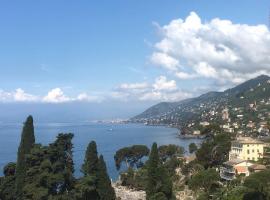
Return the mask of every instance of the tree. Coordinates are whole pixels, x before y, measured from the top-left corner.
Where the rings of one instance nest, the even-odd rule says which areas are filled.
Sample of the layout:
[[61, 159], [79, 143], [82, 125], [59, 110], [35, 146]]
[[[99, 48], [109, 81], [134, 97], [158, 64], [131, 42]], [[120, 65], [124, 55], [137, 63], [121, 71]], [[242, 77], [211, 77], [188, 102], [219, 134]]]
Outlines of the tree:
[[[158, 195], [161, 199], [164, 195], [167, 199], [171, 199], [173, 197], [172, 190], [172, 182], [168, 175], [168, 173], [164, 167], [159, 157], [157, 145], [156, 143], [153, 143], [151, 150], [151, 151], [147, 165], [148, 175], [146, 193], [146, 198], [149, 200], [154, 198]], [[159, 193], [163, 193], [164, 194], [159, 194]]]
[[24, 185], [22, 189], [23, 192], [19, 200], [34, 199], [46, 200], [49, 199], [71, 199], [66, 196], [71, 196], [71, 192], [74, 188], [75, 184], [75, 179], [73, 176], [73, 167], [72, 150], [73, 146], [71, 141], [73, 137], [73, 134], [58, 134], [56, 141], [52, 143], [48, 146], [42, 146], [41, 144], [37, 144], [32, 148], [30, 153], [26, 155], [26, 166], [27, 170], [26, 173], [27, 175], [24, 180]]
[[16, 163], [12, 162], [11, 162], [7, 164], [4, 168], [3, 172], [5, 176], [14, 176], [15, 174], [16, 167]]
[[209, 124], [211, 125], [202, 128], [201, 133], [203, 135], [213, 134], [214, 132], [214, 134], [218, 133], [222, 133], [222, 130], [218, 124]]
[[215, 169], [212, 169], [208, 168], [210, 169], [200, 171], [196, 174], [192, 176], [188, 183], [189, 187], [194, 190], [197, 190], [202, 189], [206, 192], [208, 193], [212, 188], [214, 184], [215, 185], [218, 182], [219, 178], [219, 174], [217, 173]]
[[147, 165], [148, 171], [148, 181], [146, 193], [147, 199], [149, 199], [157, 193], [158, 193], [157, 188], [156, 188], [158, 184], [159, 180], [158, 181], [159, 176], [158, 171], [158, 167], [160, 164], [158, 153], [158, 150], [157, 145], [155, 142], [152, 146], [149, 158]]
[[197, 151], [198, 149], [197, 145], [194, 143], [190, 143], [189, 146], [189, 153], [191, 153], [191, 154]]
[[184, 148], [173, 144], [168, 144], [170, 145], [163, 145], [158, 148], [159, 156], [164, 163], [166, 160], [171, 158], [175, 156], [182, 156], [184, 152]]
[[16, 164], [14, 163], [8, 163], [4, 168], [3, 172], [4, 176], [5, 177], [0, 177], [0, 199], [7, 200], [14, 200], [16, 195], [15, 194], [15, 172]]
[[214, 167], [220, 165], [228, 159], [229, 152], [231, 147], [231, 139], [229, 135], [224, 133], [220, 133], [207, 140], [203, 142], [201, 146], [196, 152], [196, 157], [199, 163], [200, 164], [204, 166], [206, 168], [210, 167]]
[[99, 197], [97, 192], [96, 183], [96, 177], [87, 175], [77, 181], [77, 183], [75, 186], [75, 199], [78, 200], [99, 200]]
[[106, 165], [104, 161], [102, 154], [99, 158], [98, 164], [97, 179], [97, 190], [100, 200], [115, 200], [116, 198], [115, 192], [111, 184], [110, 178], [109, 177], [107, 173], [107, 170]]
[[84, 163], [82, 166], [82, 170], [80, 170], [84, 173], [84, 177], [78, 180], [76, 185], [75, 186], [75, 193], [76, 199], [81, 200], [86, 200], [91, 199], [96, 200], [100, 199], [97, 190], [97, 182], [98, 164], [99, 160], [98, 155], [96, 142], [95, 141], [91, 141], [88, 145], [85, 155]]
[[59, 185], [60, 187], [60, 193], [63, 193], [70, 190], [74, 187], [75, 179], [73, 175], [74, 169], [73, 157], [73, 153], [72, 148], [73, 150], [72, 138], [75, 136], [71, 133], [59, 133], [57, 137], [56, 141], [49, 146], [50, 162], [54, 163], [53, 164], [53, 172], [63, 179], [60, 182], [56, 183], [56, 185], [55, 189], [59, 190]]
[[148, 200], [168, 200], [164, 193], [160, 192], [155, 194]]
[[83, 166], [82, 167], [82, 171], [85, 175], [96, 176], [96, 175], [98, 168], [98, 156], [96, 143], [95, 141], [91, 141], [88, 146], [86, 152]]
[[138, 190], [146, 190], [147, 180], [147, 171], [146, 167], [143, 167], [137, 170], [136, 171], [131, 168], [130, 168], [125, 172], [121, 173], [120, 177], [121, 181], [121, 185]]
[[244, 182], [244, 186], [248, 188], [250, 192], [244, 196], [251, 196], [254, 194], [260, 194], [260, 196], [264, 196], [268, 198], [270, 198], [270, 170], [268, 169], [263, 171], [251, 174], [250, 176], [246, 178]]
[[33, 120], [32, 116], [28, 116], [28, 117], [25, 122], [24, 125], [22, 132], [20, 145], [19, 145], [17, 158], [16, 173], [16, 192], [18, 196], [20, 196], [22, 192], [22, 189], [24, 185], [24, 181], [26, 174], [26, 169], [27, 171], [25, 160], [26, 155], [30, 153], [31, 149], [33, 146], [35, 142]]
[[117, 151], [114, 157], [115, 163], [117, 169], [118, 171], [121, 167], [121, 165], [124, 161], [126, 164], [127, 168], [136, 166], [136, 168], [139, 168], [143, 166], [142, 158], [149, 155], [149, 150], [147, 146], [143, 145], [134, 145], [130, 147], [125, 147]]

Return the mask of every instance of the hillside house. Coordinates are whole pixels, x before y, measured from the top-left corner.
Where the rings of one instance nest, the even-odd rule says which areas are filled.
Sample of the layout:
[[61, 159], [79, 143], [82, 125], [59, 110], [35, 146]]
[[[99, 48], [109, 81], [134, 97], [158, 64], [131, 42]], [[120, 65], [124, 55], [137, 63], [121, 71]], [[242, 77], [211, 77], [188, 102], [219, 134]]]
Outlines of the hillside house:
[[266, 147], [267, 144], [261, 141], [253, 139], [249, 137], [241, 137], [234, 141], [232, 141], [231, 150], [229, 154], [229, 160], [240, 159], [245, 160], [249, 160], [258, 161], [258, 159], [263, 157], [264, 147]]

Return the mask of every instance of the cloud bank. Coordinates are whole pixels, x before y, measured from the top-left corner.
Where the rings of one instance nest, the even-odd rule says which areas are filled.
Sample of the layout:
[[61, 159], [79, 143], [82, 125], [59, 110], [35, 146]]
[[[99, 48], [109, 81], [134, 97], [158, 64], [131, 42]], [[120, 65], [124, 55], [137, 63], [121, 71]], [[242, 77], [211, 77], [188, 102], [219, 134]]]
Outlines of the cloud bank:
[[237, 84], [261, 74], [270, 74], [270, 33], [266, 25], [259, 25], [253, 26], [245, 24], [235, 24], [228, 20], [224, 20], [216, 18], [208, 22], [202, 22], [201, 18], [193, 11], [185, 20], [179, 19], [172, 20], [170, 23], [159, 28], [162, 34], [162, 38], [154, 46], [154, 51], [151, 56], [151, 62], [155, 65], [163, 68], [180, 79], [189, 79], [202, 78], [211, 79], [223, 85], [230, 84]]
[[104, 99], [98, 96], [91, 96], [86, 93], [81, 93], [76, 97], [70, 97], [65, 95], [62, 89], [58, 88], [55, 88], [51, 90], [44, 96], [40, 96], [32, 94], [26, 93], [23, 89], [19, 88], [14, 91], [9, 92], [2, 90], [0, 90], [0, 102], [10, 103], [11, 102], [30, 102], [35, 103], [33, 102], [40, 103], [56, 103], [77, 102], [100, 102]]
[[116, 89], [111, 95], [113, 98], [123, 100], [129, 100], [150, 101], [176, 101], [187, 98], [191, 97], [192, 95], [191, 93], [184, 91], [178, 88], [175, 80], [167, 80], [167, 77], [163, 76], [158, 76], [152, 84], [148, 83], [125, 83], [116, 88]]
[[[8, 91], [0, 90], [0, 102], [30, 102], [53, 103], [82, 102], [101, 102], [105, 100], [138, 101], [177, 101], [197, 95], [203, 91], [204, 92], [211, 90], [222, 90], [240, 83], [248, 79], [253, 78], [261, 74], [265, 74], [270, 75], [270, 33], [268, 29], [265, 25], [258, 25], [236, 24], [229, 20], [225, 20], [217, 18], [204, 22], [195, 12], [191, 12], [185, 19], [175, 19], [163, 26], [158, 26], [161, 36], [160, 40], [155, 43], [153, 51], [150, 57], [151, 63], [155, 66], [166, 70], [153, 80], [149, 81], [133, 83], [123, 83], [106, 92], [101, 92], [97, 95], [90, 95], [84, 92], [72, 96], [66, 95], [62, 89], [57, 87], [40, 96], [28, 93], [20, 88], [13, 91]], [[188, 80], [191, 79], [199, 79], [190, 86], [189, 91], [179, 88], [178, 85], [182, 80]], [[48, 71], [47, 65], [42, 65], [42, 71]], [[133, 72], [141, 75], [141, 72], [131, 68]]]

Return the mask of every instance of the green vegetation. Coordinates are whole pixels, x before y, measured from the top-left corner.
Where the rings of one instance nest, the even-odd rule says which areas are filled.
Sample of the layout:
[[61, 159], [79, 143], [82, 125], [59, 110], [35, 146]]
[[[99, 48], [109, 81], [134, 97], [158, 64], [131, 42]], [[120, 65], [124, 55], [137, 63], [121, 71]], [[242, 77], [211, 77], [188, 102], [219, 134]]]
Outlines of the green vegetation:
[[208, 168], [210, 169], [200, 171], [193, 176], [189, 181], [188, 184], [190, 188], [196, 191], [197, 190], [203, 189], [204, 192], [208, 193], [215, 188], [219, 180], [219, 176], [218, 172], [214, 169], [212, 169]]
[[0, 199], [3, 200], [64, 200], [115, 200], [116, 198], [111, 182], [107, 173], [106, 165], [103, 159], [102, 154], [98, 159], [98, 155], [95, 142], [92, 141], [89, 145], [86, 152], [85, 159], [82, 169], [84, 176], [78, 179], [73, 176], [74, 168], [72, 152], [73, 146], [72, 142], [73, 134], [70, 133], [66, 134], [60, 133], [54, 142], [46, 146], [39, 144], [35, 144], [34, 128], [33, 123], [33, 119], [30, 115], [26, 121], [23, 128], [21, 142], [19, 147], [17, 163], [9, 163], [5, 166], [3, 171], [4, 177], [0, 177]]
[[248, 193], [246, 195], [245, 193], [246, 200], [248, 196], [258, 196], [263, 197], [266, 199], [270, 199], [270, 169], [252, 174], [248, 177], [246, 179], [244, 183], [244, 186], [247, 187], [248, 191], [247, 189]]
[[191, 143], [189, 146], [189, 153], [191, 153], [191, 154], [196, 152], [198, 149], [197, 145], [195, 143]]
[[91, 141], [88, 146], [86, 152], [85, 156], [84, 163], [82, 166], [82, 171], [84, 174], [85, 175], [95, 175], [98, 169], [98, 163], [99, 159], [98, 158], [97, 147], [95, 141]]
[[29, 154], [35, 142], [34, 131], [33, 120], [32, 116], [29, 116], [24, 124], [23, 131], [22, 129], [21, 141], [18, 150], [17, 158], [16, 173], [16, 183], [15, 185], [16, 189], [16, 193], [18, 197], [19, 198], [22, 194], [22, 188], [23, 188], [27, 170], [25, 161], [26, 159], [26, 155]]
[[221, 164], [227, 160], [228, 160], [229, 151], [231, 147], [231, 136], [225, 133], [219, 133], [221, 134], [213, 135], [204, 141], [201, 146], [200, 149], [197, 150], [196, 155], [199, 164], [203, 165], [206, 168], [217, 166], [221, 165]]
[[[247, 200], [252, 199], [265, 200], [270, 199], [270, 170], [253, 173], [248, 177], [239, 176], [234, 180], [230, 182], [226, 182], [220, 179], [218, 170], [222, 163], [228, 159], [228, 155], [231, 145], [231, 141], [234, 135], [223, 132], [215, 126], [209, 126], [207, 132], [207, 137], [199, 147], [194, 143], [189, 144], [189, 152], [196, 156], [195, 159], [187, 163], [184, 157], [184, 148], [173, 144], [159, 146], [154, 142], [150, 151], [146, 145], [135, 145], [119, 149], [115, 154], [114, 158], [117, 169], [120, 170], [122, 163], [126, 164], [126, 171], [120, 173], [121, 185], [129, 188], [146, 191], [146, 200], [174, 200], [178, 191], [187, 190], [192, 190], [191, 194], [195, 199], [204, 200], [208, 199], [231, 200]], [[30, 115], [26, 121], [23, 128], [21, 142], [18, 151], [18, 156], [17, 163], [9, 163], [4, 167], [3, 172], [4, 176], [0, 178], [0, 200], [29, 200], [33, 199], [40, 200], [117, 200], [116, 195], [107, 172], [107, 167], [102, 155], [99, 155], [95, 141], [89, 143], [85, 153], [84, 163], [82, 164], [81, 169], [83, 176], [79, 178], [74, 178], [73, 147], [72, 140], [74, 135], [70, 133], [59, 133], [55, 141], [47, 146], [35, 143], [33, 119]], [[265, 152], [265, 157], [257, 162], [269, 166], [270, 149], [266, 147]], [[20, 188], [17, 187], [21, 184]]]
[[158, 148], [158, 150], [159, 156], [162, 161], [162, 162], [166, 162], [167, 160], [177, 156], [183, 156], [184, 150], [184, 148], [176, 145], [170, 144], [168, 145], [163, 145]]
[[148, 173], [147, 179], [146, 198], [150, 200], [151, 199], [172, 199], [173, 197], [172, 186], [172, 182], [166, 170], [159, 157], [158, 152], [157, 144], [155, 142], [152, 146], [151, 151], [147, 165], [147, 175]]
[[134, 145], [130, 147], [125, 147], [117, 151], [114, 157], [115, 163], [117, 169], [118, 171], [121, 167], [122, 162], [125, 162], [127, 168], [136, 166], [136, 168], [139, 168], [143, 166], [142, 158], [149, 155], [149, 150], [147, 146], [143, 145]]
[[100, 200], [112, 200], [116, 199], [115, 193], [113, 188], [112, 188], [110, 179], [107, 173], [107, 170], [106, 165], [104, 161], [102, 154], [99, 158], [98, 164], [97, 179], [97, 191], [99, 195]]
[[[269, 120], [270, 100], [270, 76], [261, 75], [256, 78], [247, 81], [233, 88], [226, 90], [223, 92], [210, 92], [197, 97], [184, 100], [177, 102], [166, 102], [159, 104], [153, 106], [141, 114], [131, 119], [132, 122], [139, 122], [156, 125], [167, 125], [181, 129], [182, 135], [191, 135], [196, 131], [200, 131], [200, 137], [206, 136], [215, 129], [215, 133], [222, 133], [223, 130], [229, 133], [235, 133], [242, 134], [245, 136], [262, 136], [262, 137], [270, 135], [269, 128], [261, 126], [260, 122], [265, 122]], [[228, 109], [228, 115], [224, 115], [225, 109]], [[204, 125], [203, 121], [209, 123], [209, 125]]]

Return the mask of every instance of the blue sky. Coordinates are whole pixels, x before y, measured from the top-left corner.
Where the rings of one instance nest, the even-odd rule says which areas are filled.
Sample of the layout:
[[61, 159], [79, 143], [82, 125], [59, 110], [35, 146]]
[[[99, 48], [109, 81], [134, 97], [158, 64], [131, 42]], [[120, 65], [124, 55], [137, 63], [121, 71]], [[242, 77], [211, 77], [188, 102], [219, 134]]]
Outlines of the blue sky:
[[[270, 68], [267, 63], [269, 59], [269, 32], [267, 28], [258, 24], [268, 24], [270, 2], [265, 0], [258, 1], [254, 0], [225, 1], [207, 0], [203, 1], [187, 0], [155, 0], [139, 1], [131, 0], [97, 1], [37, 0], [13, 1], [0, 1], [0, 99], [2, 103], [61, 103], [84, 101], [101, 106], [109, 102], [133, 102], [137, 109], [131, 115], [142, 110], [146, 107], [160, 101], [174, 101], [198, 95], [211, 90], [222, 90], [262, 73], [268, 74]], [[247, 57], [251, 48], [260, 54], [260, 59], [254, 51]], [[196, 43], [190, 45], [195, 37], [201, 39]], [[266, 44], [257, 50], [252, 47]], [[231, 24], [226, 24], [223, 20], [229, 20]], [[251, 41], [249, 45], [243, 44], [247, 41]], [[209, 59], [204, 53], [209, 52]], [[183, 21], [173, 21], [181, 18]], [[230, 29], [229, 33], [223, 32]], [[206, 52], [201, 52], [204, 47]], [[212, 47], [216, 49], [214, 53]]]

